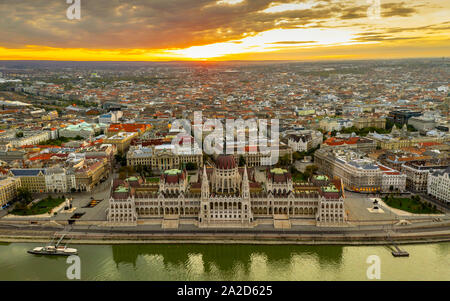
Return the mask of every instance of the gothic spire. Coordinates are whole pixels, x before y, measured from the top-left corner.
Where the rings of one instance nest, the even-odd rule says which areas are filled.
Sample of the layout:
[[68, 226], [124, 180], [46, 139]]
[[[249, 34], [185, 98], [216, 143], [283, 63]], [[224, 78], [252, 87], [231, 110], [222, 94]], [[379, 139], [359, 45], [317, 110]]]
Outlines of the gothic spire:
[[246, 199], [248, 199], [250, 196], [250, 192], [248, 176], [247, 171], [247, 166], [244, 167], [244, 172], [242, 182], [242, 197]]

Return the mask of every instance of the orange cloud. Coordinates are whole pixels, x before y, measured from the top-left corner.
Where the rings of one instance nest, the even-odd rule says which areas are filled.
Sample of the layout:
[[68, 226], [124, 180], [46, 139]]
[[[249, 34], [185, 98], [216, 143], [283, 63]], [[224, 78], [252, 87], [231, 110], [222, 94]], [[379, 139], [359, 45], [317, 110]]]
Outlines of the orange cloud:
[[419, 0], [412, 2], [397, 0], [382, 0], [381, 19], [372, 20], [367, 16], [368, 5], [366, 0], [350, 0], [345, 2], [336, 0], [182, 0], [172, 1], [162, 0], [123, 2], [97, 0], [82, 7], [82, 17], [80, 21], [70, 21], [65, 18], [65, 1], [29, 0], [1, 0], [0, 8], [0, 59], [7, 60], [146, 61], [185, 60], [228, 60], [234, 59], [257, 60], [301, 60], [305, 59], [397, 57], [401, 55], [406, 57], [425, 56], [449, 56], [449, 22], [450, 2], [443, 0]]

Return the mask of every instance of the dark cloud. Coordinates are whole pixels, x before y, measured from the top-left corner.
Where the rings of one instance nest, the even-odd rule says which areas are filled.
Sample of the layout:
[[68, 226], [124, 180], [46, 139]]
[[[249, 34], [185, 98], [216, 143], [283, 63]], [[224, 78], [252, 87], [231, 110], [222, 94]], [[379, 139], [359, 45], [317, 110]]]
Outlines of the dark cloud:
[[416, 8], [412, 7], [407, 7], [405, 3], [401, 2], [402, 3], [387, 3], [381, 4], [382, 16], [383, 17], [392, 17], [396, 16], [403, 17], [408, 17], [413, 15], [413, 14], [417, 12]]
[[[408, 17], [418, 12], [416, 8], [422, 5], [417, 5], [414, 7], [409, 7], [407, 3], [402, 2], [400, 3], [387, 3], [381, 4], [381, 17]], [[340, 19], [346, 20], [350, 19], [354, 19], [367, 18], [368, 10], [370, 5], [363, 5], [361, 6], [357, 6], [345, 8], [343, 9], [343, 13], [341, 14]]]
[[[367, 18], [367, 6], [356, 6], [355, 0], [345, 1], [321, 0], [318, 5], [310, 9], [288, 11], [277, 13], [261, 13], [273, 3], [283, 3], [294, 2], [290, 0], [247, 0], [235, 5], [216, 5], [216, 0], [82, 0], [81, 21], [66, 19], [66, 12], [68, 5], [64, 0], [0, 0], [0, 46], [13, 47], [21, 47], [25, 45], [42, 45], [54, 47], [85, 48], [156, 48], [182, 48], [194, 45], [200, 45], [243, 38], [244, 34], [251, 35], [274, 28], [318, 27], [311, 24], [320, 24], [342, 20]], [[408, 16], [416, 11], [404, 3], [387, 3], [382, 6], [383, 16]]]
[[439, 24], [433, 24], [425, 26], [413, 27], [399, 28], [399, 27], [387, 29], [386, 32], [391, 33], [411, 32], [418, 31], [425, 31], [437, 33], [440, 32], [447, 32], [450, 28], [450, 21], [446, 21], [448, 22], [437, 23]]
[[[0, 32], [2, 36], [2, 45], [20, 46], [29, 44], [59, 47], [118, 48], [159, 48], [182, 47], [242, 38], [244, 33], [256, 33], [274, 28], [277, 21], [282, 20], [286, 23], [281, 27], [288, 28], [293, 26], [304, 25], [316, 19], [326, 19], [332, 17], [332, 8], [327, 7], [322, 9], [297, 12], [293, 11], [277, 14], [266, 14], [260, 12], [269, 7], [273, 0], [249, 0], [236, 5], [215, 5], [217, 0], [94, 0], [82, 0], [81, 21], [66, 19], [67, 4], [61, 0], [1, 0], [0, 5]], [[277, 2], [290, 2], [282, 0]]]
[[359, 6], [357, 7], [351, 7], [345, 10], [343, 14], [339, 18], [345, 20], [352, 19], [367, 18], [367, 14], [368, 6]]
[[366, 35], [360, 36], [354, 39], [355, 41], [362, 42], [374, 42], [391, 41], [410, 40], [421, 39], [425, 37], [393, 37], [388, 35], [382, 34], [376, 34], [374, 35]]

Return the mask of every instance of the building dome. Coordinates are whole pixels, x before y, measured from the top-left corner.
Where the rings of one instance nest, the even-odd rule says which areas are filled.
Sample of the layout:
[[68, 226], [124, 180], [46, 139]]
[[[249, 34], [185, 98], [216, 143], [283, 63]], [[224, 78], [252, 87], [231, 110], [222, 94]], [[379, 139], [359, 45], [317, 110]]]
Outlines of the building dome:
[[216, 167], [219, 169], [232, 169], [236, 168], [236, 164], [235, 159], [233, 155], [219, 155], [216, 160]]

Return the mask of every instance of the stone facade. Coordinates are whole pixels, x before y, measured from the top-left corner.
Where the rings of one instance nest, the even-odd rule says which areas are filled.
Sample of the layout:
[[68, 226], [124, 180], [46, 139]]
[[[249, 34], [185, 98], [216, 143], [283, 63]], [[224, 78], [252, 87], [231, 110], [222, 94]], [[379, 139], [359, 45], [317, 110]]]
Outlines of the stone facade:
[[127, 166], [147, 166], [154, 170], [162, 170], [180, 168], [180, 165], [184, 165], [188, 163], [194, 163], [200, 167], [203, 163], [203, 156], [201, 153], [197, 154], [188, 152], [184, 153], [183, 152], [175, 153], [173, 150], [171, 145], [165, 146], [144, 147], [139, 145], [137, 146], [131, 146], [127, 154]]
[[56, 167], [54, 168], [47, 168], [45, 174], [46, 188], [48, 192], [70, 192], [71, 190], [76, 188], [76, 184], [75, 175], [72, 170], [68, 170], [61, 168]]
[[450, 166], [445, 170], [437, 170], [429, 173], [428, 178], [427, 189], [427, 193], [433, 196], [441, 201], [446, 203], [450, 203]]
[[353, 125], [358, 129], [369, 128], [367, 127], [382, 128], [384, 129], [386, 125], [386, 119], [384, 118], [370, 118], [364, 117], [366, 118], [359, 118], [353, 121]]
[[288, 137], [288, 144], [294, 151], [301, 152], [306, 152], [320, 145], [323, 141], [323, 134], [319, 131], [311, 131], [307, 130], [301, 132], [298, 134], [293, 134]]
[[16, 197], [18, 188], [20, 188], [20, 179], [10, 177], [3, 179], [0, 180], [0, 208]]
[[437, 170], [443, 170], [447, 168], [448, 164], [448, 160], [419, 160], [407, 162], [402, 166], [402, 172], [406, 174], [406, 186], [409, 191], [418, 192], [426, 192], [428, 187], [428, 178], [430, 171]]
[[344, 203], [343, 187], [341, 181], [326, 181], [322, 183], [304, 183], [294, 186], [291, 176], [286, 170], [278, 169], [272, 169], [265, 174], [268, 178], [265, 185], [255, 182], [255, 170], [247, 167], [238, 168], [233, 156], [220, 155], [216, 160], [213, 168], [204, 167], [199, 173], [197, 182], [191, 183], [186, 183], [186, 171], [177, 170], [167, 171], [161, 177], [159, 183], [148, 183], [137, 177], [133, 177], [125, 180], [114, 180], [112, 184], [112, 191], [107, 216], [109, 222], [113, 225], [135, 225], [139, 222], [144, 223], [163, 223], [167, 220], [177, 220], [181, 222], [188, 222], [200, 227], [253, 227], [261, 223], [273, 222], [278, 215], [292, 222], [308, 220], [319, 225], [343, 225], [346, 221], [346, 215]]
[[355, 152], [350, 149], [334, 149], [326, 148], [315, 151], [315, 163], [318, 167], [320, 172], [327, 175], [332, 178], [338, 178], [342, 180], [347, 190], [363, 193], [386, 193], [395, 191], [400, 192], [405, 191], [406, 180], [406, 176], [398, 171], [383, 165], [367, 157], [363, 153]]

